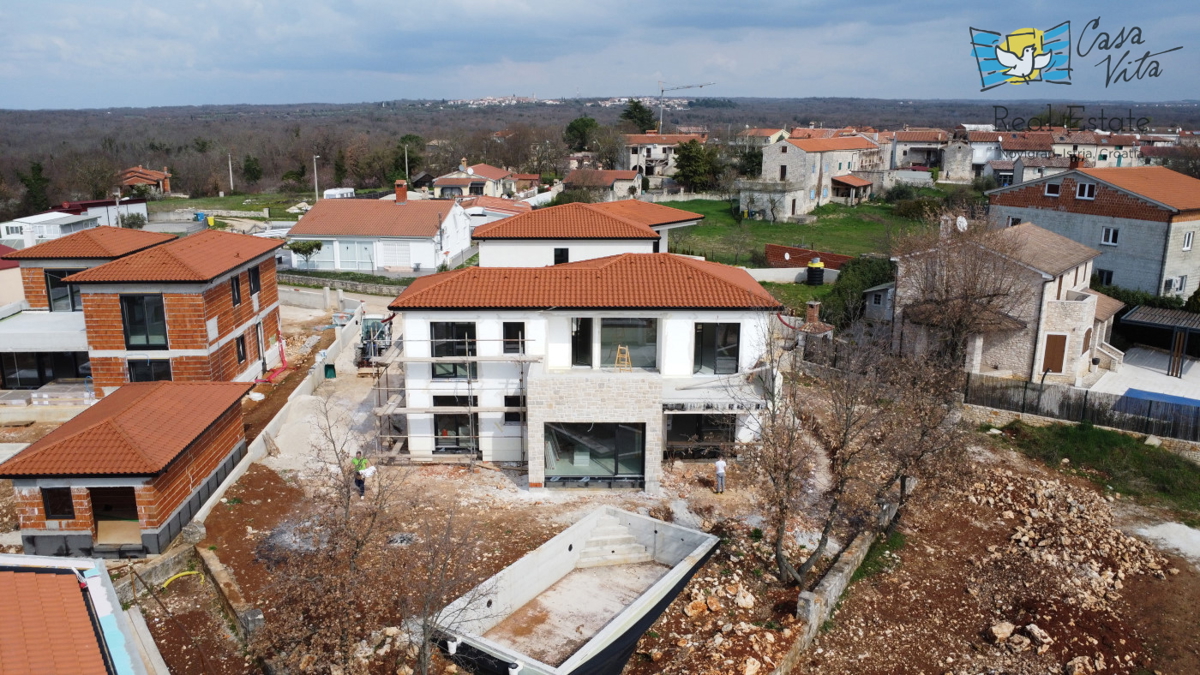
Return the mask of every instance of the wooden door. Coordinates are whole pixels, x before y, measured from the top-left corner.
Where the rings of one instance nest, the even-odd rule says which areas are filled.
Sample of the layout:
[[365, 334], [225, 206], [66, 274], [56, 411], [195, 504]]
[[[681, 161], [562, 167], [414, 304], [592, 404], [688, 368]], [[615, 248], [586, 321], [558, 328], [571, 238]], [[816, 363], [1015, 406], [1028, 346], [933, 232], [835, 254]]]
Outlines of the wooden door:
[[1048, 372], [1059, 373], [1063, 372], [1063, 366], [1067, 336], [1063, 335], [1047, 335], [1045, 341], [1045, 346], [1042, 372]]

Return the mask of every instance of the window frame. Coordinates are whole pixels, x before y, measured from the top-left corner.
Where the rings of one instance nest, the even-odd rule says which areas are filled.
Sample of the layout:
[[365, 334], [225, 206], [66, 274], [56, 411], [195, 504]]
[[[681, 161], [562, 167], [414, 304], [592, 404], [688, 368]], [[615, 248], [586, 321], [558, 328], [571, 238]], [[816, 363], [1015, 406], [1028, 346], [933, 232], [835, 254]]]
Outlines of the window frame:
[[[128, 381], [132, 383], [137, 382], [172, 381], [172, 372], [170, 359], [132, 359], [127, 362], [127, 373]], [[149, 368], [149, 378], [135, 378], [134, 373], [134, 367], [144, 365]], [[162, 368], [165, 364], [165, 377], [160, 377], [163, 373]]]
[[[121, 294], [119, 298], [122, 316], [122, 327], [127, 350], [169, 350], [169, 332], [167, 324], [164, 299], [162, 294]], [[133, 344], [130, 340], [131, 334], [131, 325], [130, 306], [136, 301], [141, 307], [145, 321], [144, 332], [145, 344]], [[162, 344], [152, 344], [151, 323], [148, 302], [155, 301], [161, 309], [162, 315]]]
[[1194, 237], [1195, 231], [1189, 231], [1184, 233], [1184, 237], [1182, 251], [1188, 251], [1192, 250], [1193, 246]]
[[245, 334], [239, 336], [234, 340], [235, 348], [238, 364], [242, 364], [246, 362], [247, 358], [247, 350], [245, 338]]
[[[525, 423], [525, 412], [507, 412], [503, 412], [505, 425], [521, 425]], [[503, 397], [504, 407], [525, 407], [525, 396], [519, 395], [506, 395]]]
[[240, 274], [234, 274], [230, 280], [231, 301], [233, 307], [241, 306], [242, 301], [242, 296], [240, 282]]
[[[477, 355], [477, 324], [472, 321], [436, 321], [429, 324], [429, 328], [431, 355], [435, 357], [457, 356], [470, 357]], [[477, 380], [478, 372], [477, 363], [472, 361], [461, 362], [436, 362], [431, 364], [431, 378], [438, 380]], [[447, 331], [451, 335], [438, 337], [437, 333]], [[460, 330], [463, 337], [458, 337]]]
[[1101, 245], [1110, 246], [1119, 246], [1119, 228], [1105, 226], [1102, 229]]
[[[73, 495], [70, 487], [40, 487], [45, 520], [76, 520], [76, 515], [73, 500]], [[65, 494], [66, 504], [67, 509], [58, 510], [65, 505], [59, 501]], [[53, 509], [49, 493], [53, 493], [56, 497]]]
[[252, 296], [261, 292], [262, 285], [261, 282], [261, 270], [257, 267], [252, 267], [247, 270], [248, 283], [250, 294]]
[[594, 335], [595, 325], [592, 317], [571, 317], [571, 367], [593, 368], [595, 363], [594, 348]]
[[1093, 271], [1102, 286], [1109, 286], [1113, 285], [1113, 271], [1105, 269], [1094, 269]]
[[[502, 321], [503, 353], [508, 354], [525, 354], [526, 333], [524, 321], [516, 322]], [[517, 329], [517, 337], [509, 337], [510, 329]]]
[[[79, 285], [61, 282], [64, 278], [73, 274], [85, 271], [85, 268], [44, 268], [43, 273], [46, 289], [48, 307], [51, 312], [76, 312], [83, 311], [82, 295]], [[55, 298], [54, 289], [51, 284], [52, 275], [59, 284], [66, 289], [66, 298], [69, 308], [65, 309], [55, 308]]]
[[[1045, 184], [1044, 196], [1056, 198], [1060, 197], [1061, 193], [1061, 183], [1049, 182]], [[1050, 188], [1054, 188], [1053, 192]]]
[[557, 247], [553, 249], [553, 265], [565, 264], [569, 262], [569, 248], [561, 247]]
[[[694, 322], [693, 337], [693, 375], [730, 375], [740, 373], [740, 360], [741, 324], [733, 322], [698, 322]], [[722, 343], [727, 341], [731, 333], [733, 337], [732, 345]], [[731, 358], [732, 360], [732, 369], [728, 368]]]
[[1097, 183], [1093, 183], [1081, 182], [1076, 184], [1076, 199], [1092, 201], [1095, 200], [1096, 190]]

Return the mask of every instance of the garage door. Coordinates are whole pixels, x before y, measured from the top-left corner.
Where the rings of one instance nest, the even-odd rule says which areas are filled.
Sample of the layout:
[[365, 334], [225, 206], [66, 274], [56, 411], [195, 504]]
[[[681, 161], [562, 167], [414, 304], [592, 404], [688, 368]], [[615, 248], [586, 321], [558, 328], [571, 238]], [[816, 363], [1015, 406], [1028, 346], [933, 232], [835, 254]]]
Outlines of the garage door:
[[381, 264], [385, 267], [403, 267], [407, 268], [411, 267], [410, 243], [406, 242], [393, 242], [385, 241], [381, 243]]

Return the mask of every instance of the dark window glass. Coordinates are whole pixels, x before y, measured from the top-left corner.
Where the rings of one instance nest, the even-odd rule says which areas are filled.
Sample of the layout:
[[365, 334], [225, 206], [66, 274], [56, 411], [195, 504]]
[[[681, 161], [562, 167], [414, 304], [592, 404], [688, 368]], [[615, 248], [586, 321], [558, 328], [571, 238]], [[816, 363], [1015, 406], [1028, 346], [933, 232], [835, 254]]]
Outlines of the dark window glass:
[[[524, 412], [504, 412], [504, 420], [506, 424], [519, 424], [524, 422]], [[519, 395], [513, 396], [504, 396], [504, 407], [525, 407], [524, 397]]]
[[254, 267], [249, 269], [247, 273], [249, 288], [251, 295], [261, 292], [261, 274], [259, 268]]
[[657, 320], [652, 318], [616, 318], [601, 320], [600, 342], [601, 354], [601, 364], [606, 367], [615, 367], [618, 352], [621, 347], [627, 348], [630, 356], [630, 365], [635, 368], [654, 369], [657, 365]]
[[75, 518], [73, 502], [70, 488], [41, 488], [46, 520], [71, 520]]
[[503, 322], [503, 353], [521, 354], [525, 353], [525, 326], [524, 322]]
[[732, 374], [738, 372], [740, 332], [740, 324], [704, 323], [696, 323], [695, 328], [694, 353], [694, 373], [705, 374]]
[[127, 349], [167, 349], [168, 345], [163, 300], [162, 295], [130, 295], [121, 297], [121, 302], [126, 344]]
[[563, 264], [569, 262], [569, 248], [554, 248], [554, 265]]
[[240, 283], [240, 275], [236, 275], [230, 279], [232, 303], [235, 307], [241, 304], [242, 299]]
[[51, 311], [83, 311], [80, 291], [78, 286], [73, 284], [67, 284], [62, 281], [67, 276], [83, 271], [82, 269], [45, 269], [45, 276], [47, 287], [47, 292]]
[[620, 476], [635, 477], [643, 475], [645, 455], [645, 424], [605, 423], [546, 423], [544, 429], [546, 453], [546, 475], [562, 477], [605, 477]]
[[469, 189], [470, 195], [482, 196], [484, 193], [484, 185], [471, 185]]
[[[476, 328], [474, 322], [432, 322], [431, 327], [431, 335], [432, 357], [451, 357], [476, 356]], [[433, 363], [432, 376], [439, 379], [473, 379], [478, 376], [475, 362], [444, 362]]]
[[572, 365], [591, 367], [593, 362], [592, 346], [593, 342], [593, 318], [573, 318], [571, 343], [572, 347]]
[[1101, 285], [1108, 286], [1113, 284], [1113, 272], [1109, 270], [1096, 269], [1095, 272]]
[[171, 371], [171, 365], [169, 360], [138, 360], [129, 361], [129, 382], [171, 381]]
[[235, 340], [236, 352], [238, 363], [244, 363], [246, 359], [246, 348], [245, 335], [236, 338]]

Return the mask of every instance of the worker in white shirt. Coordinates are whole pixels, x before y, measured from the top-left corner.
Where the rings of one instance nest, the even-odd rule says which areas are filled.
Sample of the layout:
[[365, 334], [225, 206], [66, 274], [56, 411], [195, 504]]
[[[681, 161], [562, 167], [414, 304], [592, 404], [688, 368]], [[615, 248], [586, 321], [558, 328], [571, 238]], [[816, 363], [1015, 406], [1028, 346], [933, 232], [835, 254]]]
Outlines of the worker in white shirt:
[[715, 462], [716, 480], [716, 493], [720, 494], [725, 491], [725, 483], [727, 463], [722, 455], [718, 455], [717, 461]]

